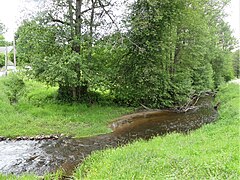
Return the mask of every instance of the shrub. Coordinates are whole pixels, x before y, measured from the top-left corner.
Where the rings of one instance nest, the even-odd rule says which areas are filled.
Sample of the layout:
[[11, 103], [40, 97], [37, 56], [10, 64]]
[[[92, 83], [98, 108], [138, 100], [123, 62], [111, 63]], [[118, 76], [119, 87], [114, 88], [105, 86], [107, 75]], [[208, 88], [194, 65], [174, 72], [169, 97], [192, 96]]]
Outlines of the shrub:
[[18, 74], [9, 74], [4, 81], [5, 88], [5, 92], [7, 95], [10, 102], [10, 104], [14, 104], [18, 102], [20, 96], [24, 94], [25, 84], [22, 78], [20, 78]]

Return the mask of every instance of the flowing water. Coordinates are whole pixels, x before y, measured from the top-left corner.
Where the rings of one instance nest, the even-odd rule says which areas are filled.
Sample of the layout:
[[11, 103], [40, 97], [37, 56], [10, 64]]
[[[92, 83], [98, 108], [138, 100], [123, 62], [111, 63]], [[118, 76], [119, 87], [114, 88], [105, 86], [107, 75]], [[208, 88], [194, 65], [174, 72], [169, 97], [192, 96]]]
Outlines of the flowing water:
[[8, 140], [0, 141], [0, 173], [5, 174], [10, 174], [10, 173], [18, 175], [24, 173], [33, 173], [38, 175], [42, 175], [46, 173], [53, 172], [59, 169], [63, 169], [67, 175], [71, 174], [75, 167], [79, 164], [89, 155], [94, 151], [115, 147], [126, 144], [141, 138], [147, 140], [155, 136], [173, 132], [187, 133], [200, 127], [204, 124], [212, 122], [216, 119], [217, 113], [212, 104], [212, 97], [208, 96], [201, 99], [198, 103], [195, 108], [186, 112], [162, 111], [142, 112], [124, 116], [113, 122], [110, 126], [113, 131], [112, 133], [91, 137], [78, 139], [62, 137], [58, 139], [28, 140]]

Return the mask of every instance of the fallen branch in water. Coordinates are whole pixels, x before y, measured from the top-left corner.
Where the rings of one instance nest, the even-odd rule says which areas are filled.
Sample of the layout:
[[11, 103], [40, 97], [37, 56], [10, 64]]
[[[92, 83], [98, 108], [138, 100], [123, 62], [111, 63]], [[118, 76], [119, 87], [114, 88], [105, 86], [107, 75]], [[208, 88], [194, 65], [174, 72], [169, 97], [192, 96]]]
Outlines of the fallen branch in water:
[[179, 108], [177, 108], [177, 111], [182, 112], [186, 112], [192, 109], [196, 108], [196, 104], [197, 104], [201, 96], [206, 95], [212, 94], [213, 97], [215, 93], [216, 92], [206, 91], [202, 91], [197, 94], [192, 95], [192, 98], [189, 99], [189, 101]]
[[[196, 95], [193, 96], [193, 97], [189, 99], [189, 101], [179, 108], [178, 107], [178, 111], [183, 112], [187, 112], [187, 111], [195, 108], [195, 106], [197, 103], [200, 97], [200, 94]], [[193, 104], [193, 105], [190, 104], [194, 103]], [[195, 99], [196, 97], [196, 101]]]
[[144, 109], [149, 110], [154, 110], [142, 104], [140, 104]]

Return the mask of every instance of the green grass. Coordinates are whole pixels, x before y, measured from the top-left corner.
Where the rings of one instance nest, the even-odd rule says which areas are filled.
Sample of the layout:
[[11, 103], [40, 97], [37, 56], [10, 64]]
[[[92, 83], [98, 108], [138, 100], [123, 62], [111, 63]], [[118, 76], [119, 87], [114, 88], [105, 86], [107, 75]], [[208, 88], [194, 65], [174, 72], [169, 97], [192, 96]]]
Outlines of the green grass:
[[240, 161], [239, 145], [240, 101], [240, 96], [239, 85], [229, 84], [221, 88], [216, 101], [221, 101], [218, 120], [214, 123], [206, 125], [188, 135], [176, 134], [172, 134], [162, 137], [157, 137], [149, 141], [140, 141], [123, 147], [97, 152], [92, 155], [79, 167], [74, 175], [76, 179], [94, 179], [98, 180], [103, 179], [153, 179], [206, 179], [239, 179], [240, 175], [239, 163]]
[[37, 176], [33, 174], [25, 174], [20, 176], [10, 175], [1, 175], [0, 173], [0, 180], [58, 180], [62, 179], [63, 175], [64, 174], [60, 171], [59, 171], [54, 174], [48, 174], [44, 176]]
[[20, 98], [18, 103], [14, 105], [10, 105], [8, 98], [6, 94], [6, 89], [3, 82], [5, 80], [0, 78], [0, 136], [10, 137], [25, 136], [47, 135], [54, 134], [63, 134], [68, 136], [81, 137], [95, 135], [110, 132], [110, 130], [107, 126], [108, 122], [115, 118], [132, 110], [131, 108], [118, 107], [113, 105], [109, 106], [103, 106], [96, 104], [79, 104], [61, 103], [54, 100], [56, 95], [57, 87], [49, 87], [41, 83], [33, 81], [25, 81], [26, 85], [25, 94]]
[[0, 173], [0, 180], [39, 180], [40, 178], [36, 176], [32, 175], [23, 175], [19, 177], [12, 175], [7, 175], [9, 176], [1, 175]]
[[[176, 134], [172, 134], [162, 137], [157, 137], [149, 141], [139, 141], [123, 147], [96, 152], [84, 161], [82, 165], [78, 167], [74, 175], [74, 179], [134, 179], [209, 179], [239, 179], [240, 176], [239, 165], [240, 160], [239, 155], [240, 98], [239, 85], [230, 84], [221, 88], [216, 101], [221, 101], [219, 113], [219, 117], [216, 123], [206, 125], [188, 135]], [[27, 81], [27, 92], [17, 105], [10, 105], [8, 99], [3, 91], [3, 86], [0, 80], [0, 136], [7, 136], [11, 137], [20, 136], [44, 134], [55, 134], [62, 133], [78, 137], [91, 135], [108, 132], [109, 130], [106, 126], [111, 119], [121, 115], [132, 110], [113, 106], [109, 107], [105, 107], [97, 105], [75, 104], [60, 104], [51, 101], [56, 94], [56, 88], [48, 87], [40, 83]], [[0, 179], [14, 180], [16, 179], [25, 180], [40, 179], [33, 175], [26, 175], [19, 177], [8, 175], [9, 176], [0, 175]], [[60, 179], [62, 173], [45, 175], [44, 179]]]

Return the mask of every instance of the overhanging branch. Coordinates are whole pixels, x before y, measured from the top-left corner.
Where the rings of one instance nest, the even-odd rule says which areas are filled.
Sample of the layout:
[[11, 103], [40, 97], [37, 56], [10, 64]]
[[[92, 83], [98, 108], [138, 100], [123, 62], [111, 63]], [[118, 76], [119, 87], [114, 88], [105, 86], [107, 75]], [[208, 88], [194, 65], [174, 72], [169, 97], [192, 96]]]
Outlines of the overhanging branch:
[[[110, 19], [112, 22], [116, 27], [118, 32], [120, 32], [122, 43], [123, 45], [123, 37], [121, 32], [120, 29], [117, 24], [109, 13], [105, 8], [106, 6], [102, 4], [101, 0], [98, 0], [99, 4]], [[135, 46], [142, 52], [144, 51], [143, 48], [140, 47], [135, 43], [128, 38], [127, 39], [129, 42], [130, 40], [130, 44], [131, 43]]]
[[[83, 14], [87, 12], [92, 10], [92, 6], [91, 8], [86, 9], [82, 11], [82, 15]], [[102, 6], [102, 5], [98, 5], [100, 6], [96, 6], [94, 7], [95, 9], [103, 7]], [[110, 5], [110, 3], [109, 3], [105, 5], [103, 5], [105, 7], [106, 7]]]
[[70, 27], [71, 24], [65, 21], [63, 21], [59, 19], [55, 18], [49, 13], [48, 14], [48, 15], [50, 18], [52, 22], [61, 23], [59, 24], [69, 25]]

